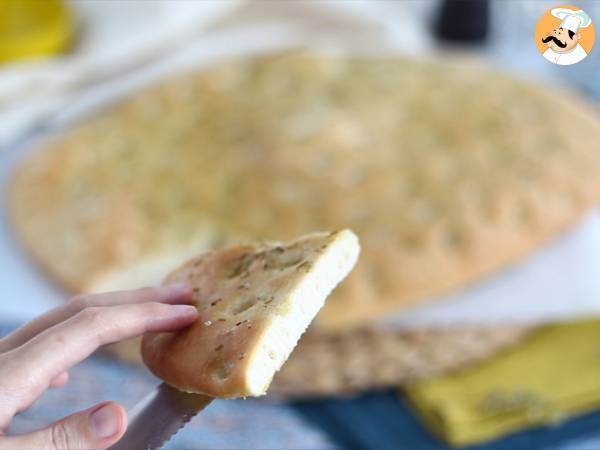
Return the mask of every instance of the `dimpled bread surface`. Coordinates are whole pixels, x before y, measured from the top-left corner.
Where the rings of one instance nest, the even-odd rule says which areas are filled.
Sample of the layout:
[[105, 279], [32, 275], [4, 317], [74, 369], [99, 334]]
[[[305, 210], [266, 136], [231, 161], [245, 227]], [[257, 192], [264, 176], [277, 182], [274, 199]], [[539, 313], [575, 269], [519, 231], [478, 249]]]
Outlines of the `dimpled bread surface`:
[[600, 197], [600, 154], [594, 146], [600, 138], [598, 112], [577, 97], [553, 87], [539, 86], [472, 64], [455, 61], [332, 56], [303, 51], [289, 51], [274, 55], [252, 57], [225, 63], [150, 88], [67, 131], [23, 162], [12, 180], [10, 204], [14, 228], [36, 259], [51, 275], [73, 291], [93, 291], [131, 287], [157, 282], [176, 263], [208, 249], [245, 240], [275, 239], [287, 240], [316, 229], [352, 228], [360, 236], [363, 248], [361, 260], [345, 284], [335, 291], [314, 325], [324, 330], [345, 330], [367, 324], [387, 313], [400, 311], [473, 281], [519, 259], [576, 222]]
[[183, 281], [192, 284], [200, 319], [181, 332], [147, 334], [142, 341], [142, 354], [144, 361], [153, 373], [180, 390], [225, 398], [257, 396], [265, 393], [275, 373], [287, 359], [302, 334], [321, 308], [330, 292], [350, 271], [358, 259], [359, 247], [357, 236], [348, 230], [329, 233], [315, 233], [304, 236], [288, 244], [242, 245], [209, 252], [192, 259], [173, 272], [164, 281], [168, 283]]

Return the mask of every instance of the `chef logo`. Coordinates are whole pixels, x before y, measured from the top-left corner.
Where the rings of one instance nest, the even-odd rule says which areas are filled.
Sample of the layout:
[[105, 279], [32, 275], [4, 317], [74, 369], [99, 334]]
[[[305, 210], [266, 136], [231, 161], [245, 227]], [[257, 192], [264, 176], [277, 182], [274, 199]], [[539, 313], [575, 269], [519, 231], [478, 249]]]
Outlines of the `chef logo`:
[[547, 10], [542, 16], [538, 22], [535, 33], [535, 40], [539, 51], [546, 60], [558, 65], [570, 65], [575, 64], [585, 59], [592, 49], [594, 44], [595, 30], [591, 19], [586, 12], [574, 6], [564, 5]]

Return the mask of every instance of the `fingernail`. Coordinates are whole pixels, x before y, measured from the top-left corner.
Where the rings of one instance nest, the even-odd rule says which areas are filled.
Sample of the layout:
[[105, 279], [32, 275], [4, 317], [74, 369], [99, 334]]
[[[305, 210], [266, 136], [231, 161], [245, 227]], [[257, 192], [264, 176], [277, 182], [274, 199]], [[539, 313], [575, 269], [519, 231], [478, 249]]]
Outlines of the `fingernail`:
[[185, 316], [195, 314], [197, 313], [197, 309], [195, 306], [191, 305], [173, 305], [172, 304], [171, 309], [173, 311], [173, 315], [180, 316]]
[[95, 411], [91, 414], [89, 419], [92, 432], [98, 439], [105, 439], [114, 435], [119, 431], [120, 419], [118, 415], [110, 404], [108, 404]]
[[189, 292], [191, 289], [189, 285], [185, 283], [173, 283], [175, 284], [171, 284], [164, 287], [167, 292], [168, 296], [169, 295], [175, 296], [184, 294]]
[[169, 305], [167, 310], [162, 314], [158, 316], [153, 316], [148, 319], [146, 331], [167, 331], [167, 329], [176, 329], [186, 323], [190, 323], [197, 318], [198, 312], [195, 306], [189, 305]]

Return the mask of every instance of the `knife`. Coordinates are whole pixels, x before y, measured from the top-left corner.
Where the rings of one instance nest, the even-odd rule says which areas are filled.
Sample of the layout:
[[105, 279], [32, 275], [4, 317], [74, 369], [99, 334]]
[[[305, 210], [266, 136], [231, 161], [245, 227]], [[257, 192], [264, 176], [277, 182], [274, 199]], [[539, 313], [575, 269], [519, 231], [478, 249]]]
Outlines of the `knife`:
[[159, 449], [188, 422], [200, 411], [204, 409], [214, 398], [205, 395], [185, 393], [170, 386], [165, 383], [162, 383], [133, 407], [128, 413], [129, 425], [125, 435], [109, 450], [129, 450], [134, 449], [155, 450]]

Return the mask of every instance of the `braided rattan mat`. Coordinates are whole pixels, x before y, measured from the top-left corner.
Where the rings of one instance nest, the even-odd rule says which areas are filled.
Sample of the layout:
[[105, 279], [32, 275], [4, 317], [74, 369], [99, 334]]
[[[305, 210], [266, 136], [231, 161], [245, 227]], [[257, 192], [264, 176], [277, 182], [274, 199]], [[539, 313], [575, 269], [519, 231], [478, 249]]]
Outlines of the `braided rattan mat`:
[[270, 392], [287, 397], [305, 397], [351, 393], [375, 387], [395, 386], [463, 367], [485, 358], [506, 347], [516, 343], [528, 332], [529, 328], [522, 326], [470, 327], [449, 329], [407, 331], [365, 330], [337, 335], [306, 334], [290, 359], [276, 376]]

